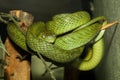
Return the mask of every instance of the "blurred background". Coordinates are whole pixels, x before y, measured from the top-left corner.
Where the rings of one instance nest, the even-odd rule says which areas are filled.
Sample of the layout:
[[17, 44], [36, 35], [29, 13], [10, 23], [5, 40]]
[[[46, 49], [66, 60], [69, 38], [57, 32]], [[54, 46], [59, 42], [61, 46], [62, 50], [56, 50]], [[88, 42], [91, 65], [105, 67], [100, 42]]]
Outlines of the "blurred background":
[[[99, 16], [102, 15], [107, 17], [109, 22], [115, 21], [116, 20], [120, 20], [120, 0], [0, 0], [0, 12], [8, 12], [11, 10], [16, 10], [18, 9], [29, 12], [30, 13], [34, 16], [36, 22], [37, 21], [46, 21], [50, 20], [52, 16], [59, 13], [74, 12], [82, 10], [88, 11], [91, 15], [91, 17]], [[76, 71], [79, 73], [79, 80], [120, 80], [120, 63], [119, 65], [120, 59], [119, 60], [120, 56], [120, 29], [119, 24], [115, 26], [108, 29], [107, 30], [104, 37], [105, 37], [105, 54], [103, 59], [96, 69], [90, 71], [84, 72], [80, 71]], [[36, 79], [43, 80], [48, 80], [46, 79], [50, 76], [46, 75], [45, 77], [41, 77], [41, 76], [45, 70], [44, 67], [44, 66], [41, 62], [37, 57], [33, 56], [31, 61], [32, 75], [33, 80], [38, 80]], [[63, 80], [64, 74], [64, 67], [55, 70], [57, 80]], [[0, 27], [0, 34], [3, 40], [3, 42], [6, 36], [5, 25], [1, 23], [0, 24], [3, 27]], [[49, 62], [48, 64], [50, 64]]]

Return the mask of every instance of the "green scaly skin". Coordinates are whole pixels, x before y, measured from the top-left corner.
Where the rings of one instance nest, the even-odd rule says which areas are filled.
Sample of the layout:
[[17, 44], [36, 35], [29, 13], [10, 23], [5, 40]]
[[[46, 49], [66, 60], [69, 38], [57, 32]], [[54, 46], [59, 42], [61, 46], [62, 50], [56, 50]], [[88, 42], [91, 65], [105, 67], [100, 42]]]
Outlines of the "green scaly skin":
[[22, 34], [18, 28], [17, 28], [15, 24], [9, 23], [7, 29], [8, 33], [11, 39], [12, 40], [19, 46], [23, 49], [27, 51], [29, 51], [28, 50], [27, 46], [34, 51], [41, 54], [46, 57], [52, 60], [60, 63], [64, 63], [72, 61], [76, 59], [81, 55], [85, 45], [91, 41], [96, 37], [100, 30], [101, 26], [102, 25], [98, 23], [94, 23], [100, 20], [105, 20], [105, 17], [102, 16], [94, 19], [92, 20], [90, 20], [90, 17], [88, 13], [83, 11], [79, 11], [81, 12], [71, 13], [73, 14], [66, 13], [68, 14], [62, 14], [56, 15], [54, 16], [52, 21], [50, 21], [45, 24], [42, 22], [35, 23], [29, 27], [27, 33], [26, 31], [26, 35]]
[[[37, 35], [43, 32], [39, 29], [43, 29], [42, 30], [44, 29], [42, 27], [44, 26], [40, 26], [44, 23], [40, 22], [37, 22], [39, 23], [36, 23], [31, 26], [30, 27], [27, 32], [27, 36], [25, 37], [26, 36], [21, 33], [23, 32], [20, 32], [18, 28], [17, 28], [15, 24], [11, 23], [9, 24], [7, 28], [8, 32], [9, 35], [12, 40], [19, 46], [23, 49], [27, 51], [28, 51], [28, 49], [26, 43], [27, 42], [30, 48], [33, 50], [42, 54], [48, 58], [49, 58], [54, 61], [63, 63], [64, 62], [68, 62], [75, 59], [76, 58], [80, 56], [83, 50], [83, 47], [78, 48], [70, 50], [69, 51], [58, 48], [47, 42], [43, 40], [40, 39], [42, 38], [38, 38]], [[34, 36], [32, 32], [33, 32], [35, 33]], [[36, 32], [36, 30], [40, 30], [38, 31]], [[39, 46], [40, 45], [42, 46]]]
[[72, 66], [76, 67], [78, 69], [83, 71], [87, 71], [92, 69], [96, 67], [100, 62], [102, 59], [104, 52], [104, 42], [103, 38], [99, 40], [90, 48], [89, 47], [88, 53], [85, 59], [81, 59], [77, 58], [72, 64]]
[[23, 33], [18, 29], [14, 23], [8, 23], [7, 32], [11, 40], [17, 45], [23, 49], [23, 50], [28, 51], [28, 49], [26, 45], [26, 38], [24, 34], [23, 36]]

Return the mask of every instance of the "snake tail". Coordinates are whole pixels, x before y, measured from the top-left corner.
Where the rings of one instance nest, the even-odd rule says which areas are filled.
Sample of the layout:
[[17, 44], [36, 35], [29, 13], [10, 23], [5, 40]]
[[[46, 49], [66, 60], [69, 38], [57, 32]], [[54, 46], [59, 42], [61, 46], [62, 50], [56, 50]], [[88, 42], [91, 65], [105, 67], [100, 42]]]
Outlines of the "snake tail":
[[100, 62], [103, 56], [104, 52], [104, 41], [105, 40], [101, 39], [94, 44], [93, 45], [91, 49], [90, 48], [86, 56], [83, 60], [81, 59], [77, 59], [74, 63], [73, 61], [73, 66], [79, 69], [79, 70], [86, 71], [90, 70], [96, 67]]

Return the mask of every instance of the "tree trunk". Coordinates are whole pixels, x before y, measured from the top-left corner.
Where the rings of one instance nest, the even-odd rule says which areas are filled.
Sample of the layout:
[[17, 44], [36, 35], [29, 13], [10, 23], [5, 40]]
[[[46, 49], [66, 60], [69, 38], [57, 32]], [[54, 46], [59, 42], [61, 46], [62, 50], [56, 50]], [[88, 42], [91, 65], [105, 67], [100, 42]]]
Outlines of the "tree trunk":
[[7, 51], [10, 53], [10, 57], [6, 57], [6, 61], [8, 62], [8, 65], [6, 69], [5, 70], [5, 80], [30, 80], [30, 62], [27, 60], [21, 61], [18, 59], [16, 58], [19, 56], [21, 56], [21, 52], [20, 54], [15, 48], [15, 45], [14, 47], [10, 40], [11, 39], [7, 38], [5, 43]]
[[[22, 61], [21, 62], [19, 58], [16, 57], [21, 57], [21, 58], [26, 55], [30, 53], [25, 52], [22, 50], [17, 47], [19, 46], [17, 46], [10, 41], [11, 40], [7, 37], [6, 41], [5, 42], [5, 46], [7, 51], [9, 52], [10, 56], [11, 57], [7, 56], [6, 57], [6, 61], [8, 64], [7, 69], [6, 67], [5, 72], [6, 80], [30, 80], [30, 57], [27, 59]], [[33, 16], [26, 12], [19, 10], [12, 10], [14, 11], [10, 11], [10, 14], [20, 19], [21, 21], [18, 23], [19, 25], [22, 29], [22, 30], [26, 31], [28, 26], [31, 24], [32, 24], [33, 18]]]
[[79, 77], [80, 71], [75, 68], [74, 68], [70, 66], [70, 68], [68, 65], [66, 68], [65, 66], [64, 73], [64, 80], [79, 80]]

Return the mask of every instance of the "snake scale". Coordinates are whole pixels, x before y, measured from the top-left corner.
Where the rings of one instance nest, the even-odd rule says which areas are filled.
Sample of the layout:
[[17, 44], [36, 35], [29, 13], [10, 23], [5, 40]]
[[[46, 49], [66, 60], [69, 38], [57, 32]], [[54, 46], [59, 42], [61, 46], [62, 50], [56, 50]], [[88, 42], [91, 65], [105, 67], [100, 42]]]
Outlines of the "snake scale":
[[[97, 36], [101, 30], [102, 24], [103, 23], [97, 22], [101, 20], [106, 20], [106, 18], [102, 16], [92, 19], [90, 19], [90, 14], [84, 11], [77, 11], [79, 12], [69, 13], [64, 13], [53, 16], [52, 20], [45, 23], [41, 21], [33, 23], [33, 24], [28, 27], [28, 29], [25, 34], [22, 33], [18, 27], [16, 27], [17, 25], [13, 23], [9, 23], [7, 29], [8, 34], [11, 40], [24, 50], [29, 52], [30, 51], [29, 48], [34, 51], [41, 54], [42, 55], [51, 60], [60, 63], [64, 63], [71, 62], [73, 66], [74, 66], [81, 70], [89, 70], [94, 68], [100, 61], [103, 54], [103, 40], [104, 39], [100, 38], [95, 42], [94, 41]], [[86, 45], [91, 44], [92, 42], [92, 47], [90, 46], [88, 50], [88, 53], [84, 59], [80, 59], [80, 57], [83, 53], [84, 55], [84, 49]]]

